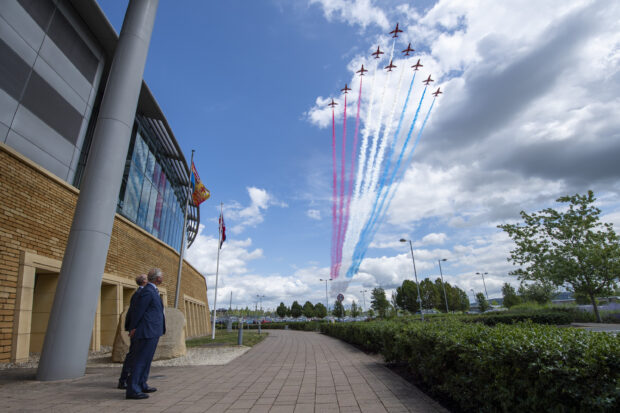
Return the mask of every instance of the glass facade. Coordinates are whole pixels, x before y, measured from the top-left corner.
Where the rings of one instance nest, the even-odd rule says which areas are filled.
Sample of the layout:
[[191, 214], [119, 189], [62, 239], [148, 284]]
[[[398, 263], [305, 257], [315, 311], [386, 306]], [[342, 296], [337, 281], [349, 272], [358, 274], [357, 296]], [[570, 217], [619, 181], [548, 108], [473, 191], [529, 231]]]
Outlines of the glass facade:
[[157, 148], [156, 141], [151, 139], [145, 129], [138, 126], [133, 135], [127, 160], [118, 205], [118, 212], [145, 230], [180, 252], [182, 235], [184, 198], [180, 187], [172, 183], [170, 179], [171, 173], [166, 173], [167, 168], [164, 155]]

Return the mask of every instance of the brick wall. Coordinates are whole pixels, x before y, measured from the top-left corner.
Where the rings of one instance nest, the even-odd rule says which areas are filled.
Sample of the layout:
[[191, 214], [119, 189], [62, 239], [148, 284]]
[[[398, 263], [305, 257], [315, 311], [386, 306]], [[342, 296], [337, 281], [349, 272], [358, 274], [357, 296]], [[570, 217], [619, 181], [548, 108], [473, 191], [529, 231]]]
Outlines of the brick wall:
[[[25, 251], [53, 259], [62, 260], [79, 191], [38, 166], [9, 147], [0, 143], [0, 362], [10, 361], [20, 252]], [[176, 281], [178, 269], [178, 253], [165, 244], [117, 214], [115, 220], [106, 265], [104, 272], [132, 280], [139, 273], [146, 273], [151, 267], [160, 267], [164, 273], [163, 286], [167, 289], [168, 306], [173, 306], [176, 289]], [[205, 279], [192, 267], [184, 261], [179, 308], [184, 311], [183, 293], [207, 304]]]

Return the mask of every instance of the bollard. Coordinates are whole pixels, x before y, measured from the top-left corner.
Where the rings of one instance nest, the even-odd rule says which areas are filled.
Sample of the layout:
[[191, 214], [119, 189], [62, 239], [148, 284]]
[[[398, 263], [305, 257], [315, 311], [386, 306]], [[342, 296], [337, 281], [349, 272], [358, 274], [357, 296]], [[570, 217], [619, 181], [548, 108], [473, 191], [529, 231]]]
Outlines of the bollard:
[[261, 325], [259, 322], [258, 327], [258, 334], [261, 335]]
[[240, 324], [238, 332], [238, 344], [239, 346], [243, 345], [243, 322], [240, 322]]

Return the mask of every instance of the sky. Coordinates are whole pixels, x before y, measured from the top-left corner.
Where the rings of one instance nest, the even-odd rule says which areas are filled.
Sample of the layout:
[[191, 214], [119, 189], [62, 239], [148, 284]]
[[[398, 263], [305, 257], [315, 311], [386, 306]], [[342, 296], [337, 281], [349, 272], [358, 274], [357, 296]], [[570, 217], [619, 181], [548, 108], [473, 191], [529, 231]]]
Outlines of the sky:
[[[418, 279], [439, 277], [438, 259], [447, 259], [442, 263], [443, 279], [470, 294], [484, 291], [483, 279], [475, 272], [489, 273], [484, 278], [489, 297], [501, 297], [501, 286], [507, 282], [517, 288], [519, 281], [508, 273], [515, 268], [506, 260], [514, 244], [496, 225], [517, 222], [521, 210], [532, 212], [558, 205], [557, 197], [594, 190], [604, 222], [611, 222], [620, 231], [620, 3], [613, 0], [542, 0], [537, 2], [480, 0], [419, 1], [385, 0], [276, 0], [209, 2], [160, 0], [144, 76], [188, 160], [193, 149], [199, 174], [212, 196], [201, 207], [201, 231], [186, 253], [187, 260], [207, 278], [209, 306], [214, 306], [219, 210], [222, 203], [228, 236], [220, 254], [217, 308], [231, 307], [274, 308], [281, 302], [326, 302], [326, 279], [330, 277], [332, 230], [332, 111], [326, 104], [334, 98], [338, 145], [343, 133], [343, 96], [340, 92], [346, 82], [353, 90], [348, 96], [347, 151], [351, 152], [361, 64], [373, 68], [372, 50], [391, 48], [390, 32], [397, 23], [403, 31], [395, 43], [394, 64], [402, 70], [421, 59], [420, 76], [431, 76], [444, 93], [438, 97], [410, 164], [395, 188], [394, 197], [365, 254], [358, 271], [347, 283], [344, 302], [370, 305], [370, 290], [382, 286], [390, 298], [395, 288], [414, 276], [409, 246], [399, 239], [412, 240]], [[366, 73], [361, 103], [360, 139], [373, 120], [371, 97], [385, 90], [386, 108], [382, 124], [394, 126], [387, 115], [393, 105], [399, 114], [412, 72], [404, 72], [402, 83], [380, 68], [388, 64], [384, 55], [378, 73]], [[113, 26], [120, 32], [127, 0], [97, 0]], [[409, 123], [423, 87], [418, 80], [404, 118]], [[330, 305], [343, 287], [327, 286]], [[416, 51], [411, 57], [399, 53], [410, 43]], [[426, 98], [420, 112], [425, 116], [431, 101]]]

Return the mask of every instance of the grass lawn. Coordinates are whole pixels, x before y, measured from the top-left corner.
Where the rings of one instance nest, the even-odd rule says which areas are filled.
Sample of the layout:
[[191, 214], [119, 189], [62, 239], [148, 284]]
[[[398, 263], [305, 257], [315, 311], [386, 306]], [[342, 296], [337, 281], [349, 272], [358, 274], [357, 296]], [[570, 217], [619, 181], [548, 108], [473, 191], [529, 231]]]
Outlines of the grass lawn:
[[[231, 345], [229, 346], [237, 345], [238, 341], [238, 330], [229, 333], [225, 330], [216, 330], [214, 341], [209, 334], [209, 336], [202, 337], [186, 340], [186, 347], [197, 347], [214, 344], [217, 345]], [[251, 347], [264, 339], [268, 333], [264, 330], [260, 336], [257, 330], [243, 330], [243, 345]]]

